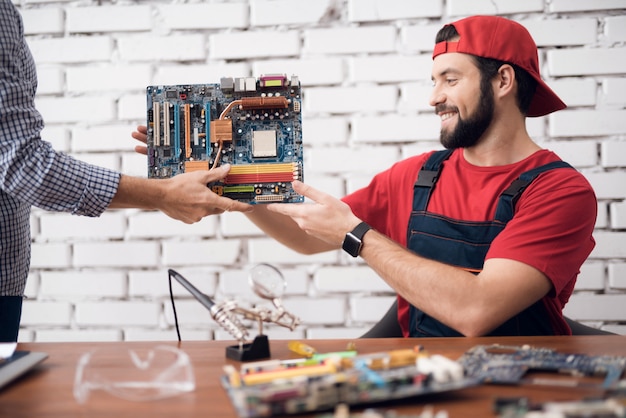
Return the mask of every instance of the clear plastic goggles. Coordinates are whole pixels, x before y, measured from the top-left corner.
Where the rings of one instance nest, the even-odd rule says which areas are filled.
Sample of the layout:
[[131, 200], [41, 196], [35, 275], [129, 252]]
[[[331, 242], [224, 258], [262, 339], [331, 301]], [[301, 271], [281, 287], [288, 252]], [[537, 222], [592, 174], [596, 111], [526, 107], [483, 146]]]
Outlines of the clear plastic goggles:
[[79, 359], [76, 371], [74, 385], [74, 396], [78, 403], [85, 405], [93, 392], [102, 391], [119, 398], [134, 401], [150, 401], [175, 396], [195, 390], [195, 379], [191, 362], [187, 354], [178, 348], [166, 346], [157, 346], [151, 349], [143, 350], [112, 348], [99, 348], [83, 355]]

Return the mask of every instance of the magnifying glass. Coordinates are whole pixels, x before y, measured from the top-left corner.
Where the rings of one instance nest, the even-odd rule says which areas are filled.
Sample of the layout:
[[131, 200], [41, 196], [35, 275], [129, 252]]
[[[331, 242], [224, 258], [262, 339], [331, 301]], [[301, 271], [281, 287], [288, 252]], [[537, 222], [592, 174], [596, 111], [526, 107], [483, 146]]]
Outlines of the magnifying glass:
[[286, 288], [286, 282], [281, 272], [276, 268], [268, 264], [261, 263], [255, 266], [250, 270], [249, 277], [249, 283], [255, 293], [260, 297], [264, 299], [274, 301], [282, 297]]

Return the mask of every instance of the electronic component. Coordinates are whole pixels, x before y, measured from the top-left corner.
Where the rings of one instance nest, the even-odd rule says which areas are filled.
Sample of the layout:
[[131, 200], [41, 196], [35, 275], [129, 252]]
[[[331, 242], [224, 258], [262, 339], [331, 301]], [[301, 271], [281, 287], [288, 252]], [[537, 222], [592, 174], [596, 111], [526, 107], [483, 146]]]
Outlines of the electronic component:
[[413, 349], [403, 349], [367, 354], [341, 352], [324, 355], [316, 354], [310, 358], [265, 361], [243, 364], [238, 371], [233, 365], [225, 365], [222, 383], [240, 417], [261, 417], [329, 410], [342, 403], [348, 405], [363, 405], [461, 389], [479, 384], [478, 380], [464, 376], [460, 364], [441, 356], [434, 357], [417, 347]]
[[[470, 377], [477, 378], [484, 382], [500, 384], [517, 384], [522, 383], [522, 379], [529, 370], [540, 370], [589, 376], [600, 375], [606, 376], [601, 389], [611, 389], [616, 387], [626, 366], [626, 357], [596, 356], [577, 354], [559, 353], [553, 350], [545, 348], [535, 348], [528, 346], [510, 346], [492, 345], [490, 346], [476, 346], [469, 350], [458, 360], [464, 368], [466, 375]], [[550, 382], [544, 380], [538, 383], [546, 384]]]
[[290, 183], [295, 179], [303, 181], [303, 156], [301, 110], [302, 93], [298, 77], [279, 74], [241, 78], [223, 78], [217, 84], [207, 84], [147, 86], [148, 178], [168, 178], [184, 172], [210, 169], [225, 163], [231, 164], [231, 170], [225, 179], [210, 184], [211, 189], [217, 194], [248, 203], [282, 202], [287, 203], [303, 202], [304, 198], [293, 191]]

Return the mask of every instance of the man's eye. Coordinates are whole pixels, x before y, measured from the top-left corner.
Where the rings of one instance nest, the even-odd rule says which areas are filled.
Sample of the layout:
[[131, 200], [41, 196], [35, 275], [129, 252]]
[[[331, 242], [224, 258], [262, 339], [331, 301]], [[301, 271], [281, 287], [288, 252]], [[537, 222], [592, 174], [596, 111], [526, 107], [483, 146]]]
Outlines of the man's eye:
[[454, 85], [458, 80], [456, 79], [448, 79], [446, 80], [448, 84]]

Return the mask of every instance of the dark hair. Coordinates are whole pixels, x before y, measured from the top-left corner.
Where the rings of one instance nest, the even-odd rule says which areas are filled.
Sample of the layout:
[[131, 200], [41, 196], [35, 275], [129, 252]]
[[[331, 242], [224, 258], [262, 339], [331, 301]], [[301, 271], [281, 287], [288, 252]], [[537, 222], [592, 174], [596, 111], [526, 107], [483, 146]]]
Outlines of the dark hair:
[[[527, 115], [528, 110], [536, 90], [537, 84], [536, 80], [525, 70], [514, 64], [504, 61], [472, 55], [481, 74], [481, 83], [487, 83], [493, 79], [497, 74], [500, 67], [505, 64], [511, 65], [514, 70], [518, 86], [516, 100], [521, 113]], [[440, 29], [436, 36], [436, 43], [453, 40], [460, 36], [454, 26], [447, 25]]]

